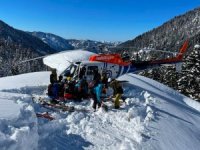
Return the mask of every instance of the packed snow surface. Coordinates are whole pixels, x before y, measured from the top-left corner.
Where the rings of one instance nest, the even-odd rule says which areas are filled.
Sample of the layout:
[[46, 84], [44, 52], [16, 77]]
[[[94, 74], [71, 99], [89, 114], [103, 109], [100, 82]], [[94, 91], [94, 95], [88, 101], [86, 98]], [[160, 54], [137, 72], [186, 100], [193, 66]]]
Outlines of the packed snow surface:
[[[64, 150], [68, 149], [73, 150], [85, 149], [94, 150], [99, 149], [118, 150], [139, 150], [143, 149], [148, 150], [195, 150], [200, 148], [200, 113], [199, 111], [200, 105], [192, 100], [178, 93], [172, 89], [164, 85], [152, 80], [138, 75], [128, 74], [120, 77], [119, 80], [125, 80], [129, 81], [123, 84], [124, 94], [127, 97], [125, 103], [121, 102], [121, 109], [113, 109], [112, 102], [105, 102], [110, 107], [107, 112], [101, 108], [94, 112], [92, 109], [92, 100], [88, 99], [81, 102], [68, 101], [65, 105], [72, 105], [77, 108], [87, 110], [87, 111], [64, 112], [57, 110], [51, 110], [43, 107], [39, 104], [32, 100], [33, 95], [36, 101], [41, 97], [46, 97], [46, 90], [49, 83], [49, 78], [50, 72], [37, 72], [22, 75], [0, 78], [0, 147], [4, 150], [20, 150], [35, 149], [42, 150], [55, 149]], [[44, 118], [37, 118], [35, 113], [44, 113], [47, 112], [56, 119], [51, 121]]]

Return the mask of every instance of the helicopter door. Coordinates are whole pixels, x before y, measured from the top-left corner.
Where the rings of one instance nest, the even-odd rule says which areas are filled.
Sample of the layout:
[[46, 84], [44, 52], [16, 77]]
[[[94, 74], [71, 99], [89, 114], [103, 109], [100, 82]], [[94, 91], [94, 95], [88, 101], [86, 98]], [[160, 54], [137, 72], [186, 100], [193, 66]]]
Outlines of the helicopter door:
[[92, 81], [94, 76], [93, 74], [93, 70], [98, 70], [98, 66], [88, 66], [87, 71], [87, 81]]

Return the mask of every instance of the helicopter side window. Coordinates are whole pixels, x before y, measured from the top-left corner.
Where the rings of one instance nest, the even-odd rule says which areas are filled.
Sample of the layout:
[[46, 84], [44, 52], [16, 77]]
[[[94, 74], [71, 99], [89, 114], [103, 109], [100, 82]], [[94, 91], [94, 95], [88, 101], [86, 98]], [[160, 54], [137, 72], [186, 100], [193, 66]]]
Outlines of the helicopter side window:
[[93, 70], [98, 70], [98, 66], [88, 66], [87, 75], [93, 75]]

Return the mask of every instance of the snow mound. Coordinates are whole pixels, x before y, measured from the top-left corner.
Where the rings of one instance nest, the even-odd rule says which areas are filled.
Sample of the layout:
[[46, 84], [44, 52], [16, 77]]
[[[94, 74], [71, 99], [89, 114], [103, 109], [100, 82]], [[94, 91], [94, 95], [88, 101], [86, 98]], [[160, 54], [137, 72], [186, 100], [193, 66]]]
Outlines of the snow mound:
[[[50, 72], [33, 72], [35, 73], [30, 73], [13, 76], [10, 76], [2, 78], [0, 78], [0, 90], [3, 91], [7, 91], [17, 93], [15, 92], [22, 93], [27, 93], [27, 90], [25, 89], [30, 89], [30, 93], [32, 93], [34, 90], [34, 86], [37, 91], [39, 85], [40, 86], [44, 86], [46, 87], [50, 82], [49, 78], [50, 74]], [[32, 87], [31, 89], [28, 87]]]
[[38, 131], [37, 119], [34, 111], [32, 106], [30, 104], [26, 103], [28, 98], [29, 99], [31, 98], [30, 97], [26, 95], [19, 94], [14, 96], [12, 94], [8, 93], [0, 92], [0, 100], [1, 108], [3, 108], [4, 109], [0, 109], [1, 113], [0, 118], [0, 145], [1, 149], [12, 150], [18, 149], [22, 150], [33, 149], [33, 150], [38, 148], [38, 140], [39, 138], [37, 130]]

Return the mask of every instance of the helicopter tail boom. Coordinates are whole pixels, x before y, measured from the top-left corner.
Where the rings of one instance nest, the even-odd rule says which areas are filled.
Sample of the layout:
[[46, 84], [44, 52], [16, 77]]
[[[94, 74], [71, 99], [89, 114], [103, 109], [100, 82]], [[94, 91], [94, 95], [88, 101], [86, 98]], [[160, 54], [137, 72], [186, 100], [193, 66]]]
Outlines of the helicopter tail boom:
[[175, 63], [182, 62], [183, 56], [183, 55], [186, 51], [188, 47], [189, 43], [188, 39], [187, 41], [185, 41], [182, 47], [181, 47], [179, 52], [177, 56], [172, 58], [170, 58], [159, 60], [151, 61], [151, 64], [171, 64]]

